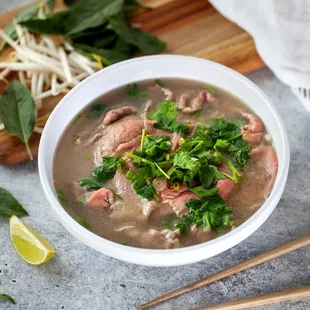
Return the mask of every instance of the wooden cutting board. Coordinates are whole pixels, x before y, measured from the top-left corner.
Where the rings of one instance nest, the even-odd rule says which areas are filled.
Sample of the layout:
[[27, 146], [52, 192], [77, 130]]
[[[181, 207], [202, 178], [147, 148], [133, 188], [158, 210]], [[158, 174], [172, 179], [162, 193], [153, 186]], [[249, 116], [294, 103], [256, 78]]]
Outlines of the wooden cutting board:
[[[236, 25], [227, 20], [216, 11], [207, 0], [141, 0], [140, 2], [154, 9], [150, 11], [145, 11], [132, 18], [132, 23], [158, 36], [162, 39], [167, 42], [167, 51], [164, 53], [173, 54], [178, 54], [195, 56], [215, 61], [230, 67], [242, 73], [247, 73], [265, 65], [257, 54], [252, 38], [245, 32]], [[5, 130], [0, 131], [0, 164], [9, 165], [29, 160], [27, 153], [23, 144], [16, 138], [9, 135]], [[44, 125], [54, 107], [62, 97], [60, 96], [53, 98], [49, 98], [43, 103], [43, 107], [40, 111], [38, 117], [38, 125]], [[12, 11], [0, 14], [0, 27], [3, 28], [12, 18], [14, 14], [20, 10], [20, 8]], [[37, 156], [40, 137], [39, 134], [34, 133], [30, 140], [30, 145], [33, 155]], [[5, 61], [10, 51], [9, 48], [6, 52], [0, 55], [0, 62]], [[0, 93], [2, 93], [5, 86], [0, 80]], [[57, 2], [58, 9], [63, 6], [61, 0]]]

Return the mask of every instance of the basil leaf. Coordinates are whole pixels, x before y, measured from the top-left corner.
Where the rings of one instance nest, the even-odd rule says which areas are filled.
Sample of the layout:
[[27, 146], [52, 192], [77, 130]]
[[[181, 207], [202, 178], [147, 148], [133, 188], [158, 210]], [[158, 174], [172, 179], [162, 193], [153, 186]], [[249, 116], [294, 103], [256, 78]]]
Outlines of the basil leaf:
[[4, 215], [9, 216], [13, 215], [20, 216], [26, 216], [29, 214], [28, 213], [22, 206], [13, 196], [10, 192], [0, 187], [0, 215]]
[[3, 299], [1, 300], [7, 301], [13, 304], [15, 304], [15, 300], [10, 296], [6, 294], [0, 294], [0, 299]]
[[124, 6], [124, 0], [113, 0], [115, 1], [107, 0], [90, 0], [86, 1], [80, 1], [75, 4], [70, 11], [69, 19], [67, 20], [66, 35], [69, 36], [89, 28], [93, 28], [101, 25], [105, 23], [107, 17], [113, 16], [119, 14], [123, 10]]
[[108, 66], [114, 63], [128, 59], [130, 55], [124, 53], [109, 49], [105, 49], [93, 47], [85, 44], [73, 44], [73, 47], [80, 50], [84, 52], [86, 56], [93, 60], [93, 55], [101, 56], [100, 57], [103, 64]]
[[20, 25], [27, 28], [30, 32], [32, 32], [36, 34], [50, 34], [61, 35], [65, 33], [65, 27], [69, 13], [68, 9], [63, 11], [57, 12], [49, 16], [45, 19], [39, 19], [37, 18], [19, 22]]
[[164, 51], [166, 47], [166, 43], [154, 36], [148, 33], [135, 28], [131, 27], [128, 23], [123, 17], [119, 15], [112, 17], [108, 18], [111, 28], [121, 37], [127, 42], [131, 44], [136, 46], [142, 52], [147, 54], [158, 53]]
[[25, 145], [28, 153], [32, 160], [32, 157], [28, 142], [33, 130], [35, 124], [36, 114], [36, 109], [35, 104], [31, 95], [28, 89], [19, 82], [15, 80], [11, 84], [6, 87], [0, 100], [0, 118], [4, 124], [5, 128], [9, 133], [18, 137]]

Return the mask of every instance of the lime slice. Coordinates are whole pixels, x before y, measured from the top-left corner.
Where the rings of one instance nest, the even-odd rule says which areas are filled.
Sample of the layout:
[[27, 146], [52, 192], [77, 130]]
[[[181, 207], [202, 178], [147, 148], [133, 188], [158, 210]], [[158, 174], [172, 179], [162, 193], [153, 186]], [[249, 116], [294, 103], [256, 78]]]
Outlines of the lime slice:
[[27, 224], [22, 221], [16, 216], [12, 215], [9, 220], [11, 241], [14, 247], [17, 252], [24, 260], [30, 264], [34, 265], [38, 265], [46, 262], [54, 256], [55, 252], [53, 247], [38, 233]]

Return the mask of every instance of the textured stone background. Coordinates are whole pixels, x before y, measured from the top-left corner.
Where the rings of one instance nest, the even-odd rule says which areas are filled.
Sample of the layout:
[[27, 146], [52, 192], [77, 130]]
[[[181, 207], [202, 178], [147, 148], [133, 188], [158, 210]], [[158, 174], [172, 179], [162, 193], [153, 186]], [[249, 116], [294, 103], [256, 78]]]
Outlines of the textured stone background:
[[[272, 215], [259, 230], [241, 244], [211, 259], [187, 266], [167, 268], [154, 268], [131, 265], [103, 255], [87, 247], [68, 234], [54, 216], [41, 189], [36, 161], [9, 167], [0, 167], [0, 186], [10, 190], [31, 214], [26, 221], [40, 232], [55, 246], [57, 254], [50, 262], [41, 266], [31, 266], [22, 261], [15, 252], [9, 240], [7, 220], [0, 218], [0, 292], [12, 295], [18, 303], [12, 306], [0, 302], [0, 309], [16, 310], [67, 309], [73, 310], [134, 309], [138, 304], [199, 279], [286, 242], [310, 232], [309, 188], [308, 184], [310, 167], [310, 140], [310, 114], [305, 111], [287, 87], [280, 83], [268, 69], [261, 69], [247, 76], [262, 88], [272, 100], [280, 113], [287, 127], [291, 146], [291, 164], [287, 186], [280, 203]], [[310, 280], [308, 263], [310, 259], [310, 248], [305, 248], [245, 272], [208, 286], [161, 305], [155, 309], [169, 310], [174, 309], [183, 310], [239, 298], [310, 284]], [[310, 309], [310, 298], [304, 300], [257, 308], [254, 309], [301, 310]], [[0, 0], [0, 12], [30, 1], [24, 0]]]

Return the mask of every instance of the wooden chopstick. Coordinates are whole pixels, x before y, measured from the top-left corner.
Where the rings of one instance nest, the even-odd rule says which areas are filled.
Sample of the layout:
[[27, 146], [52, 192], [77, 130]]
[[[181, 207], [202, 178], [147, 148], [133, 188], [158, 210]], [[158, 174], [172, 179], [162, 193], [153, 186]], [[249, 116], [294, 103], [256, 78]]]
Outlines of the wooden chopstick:
[[287, 301], [309, 297], [310, 297], [310, 286], [304, 286], [296, 288], [280, 291], [243, 299], [230, 301], [225, 303], [217, 304], [205, 307], [200, 307], [192, 310], [237, 310], [250, 308], [264, 305]]
[[159, 303], [181, 295], [188, 292], [222, 279], [237, 273], [251, 268], [278, 257], [296, 250], [297, 249], [310, 245], [310, 234], [289, 242], [273, 249], [269, 251], [265, 252], [243, 262], [224, 270], [207, 277], [203, 279], [190, 284], [182, 288], [175, 290], [157, 298], [150, 301], [137, 307], [137, 310], [141, 310]]

